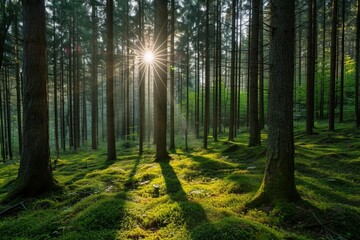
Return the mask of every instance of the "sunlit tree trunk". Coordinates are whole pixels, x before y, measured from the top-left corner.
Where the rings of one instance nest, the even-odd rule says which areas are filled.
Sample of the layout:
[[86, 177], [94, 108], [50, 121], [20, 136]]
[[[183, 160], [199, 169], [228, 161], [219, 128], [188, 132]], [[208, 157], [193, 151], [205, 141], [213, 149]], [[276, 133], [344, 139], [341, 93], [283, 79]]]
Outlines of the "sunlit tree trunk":
[[255, 197], [250, 205], [255, 205], [282, 202], [294, 201], [300, 198], [295, 186], [294, 169], [294, 150], [293, 127], [293, 104], [294, 64], [295, 24], [295, 5], [294, 1], [273, 0], [270, 6], [270, 21], [271, 31], [269, 59], [270, 61], [270, 73], [268, 103], [268, 143], [266, 167], [262, 184]]

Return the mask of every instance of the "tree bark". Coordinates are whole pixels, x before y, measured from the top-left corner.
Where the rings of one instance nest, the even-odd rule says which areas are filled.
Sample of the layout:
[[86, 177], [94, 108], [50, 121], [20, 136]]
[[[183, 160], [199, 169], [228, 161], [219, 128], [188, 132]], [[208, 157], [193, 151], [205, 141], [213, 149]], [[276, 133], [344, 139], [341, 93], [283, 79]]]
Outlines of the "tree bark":
[[262, 184], [256, 195], [250, 204], [252, 206], [267, 203], [273, 204], [279, 202], [285, 202], [299, 200], [299, 195], [295, 187], [294, 170], [294, 150], [293, 127], [293, 107], [294, 63], [295, 23], [295, 6], [294, 1], [272, 0], [270, 7], [270, 24], [272, 29], [270, 41], [270, 50], [269, 54], [270, 62], [270, 74], [268, 104], [268, 145], [266, 166]]
[[209, 52], [210, 54], [209, 47], [210, 49], [209, 36], [209, 22], [210, 4], [210, 0], [206, 0], [206, 13], [205, 34], [205, 94], [204, 125], [204, 140], [203, 145], [204, 149], [207, 149], [208, 145], [208, 133], [209, 129], [210, 109], [210, 57]]
[[250, 93], [249, 99], [250, 103], [249, 108], [250, 106], [249, 113], [249, 125], [250, 129], [249, 146], [257, 146], [261, 145], [260, 134], [261, 134], [259, 125], [258, 108], [258, 64], [259, 28], [259, 0], [252, 0], [252, 20], [250, 46], [250, 88], [249, 95]]
[[92, 30], [91, 53], [91, 78], [92, 76], [91, 83], [91, 123], [92, 145], [92, 149], [96, 150], [98, 146], [98, 81], [97, 74], [98, 76], [97, 67], [98, 63], [97, 62], [97, 31], [96, 6], [94, 0], [92, 3], [92, 14], [91, 18], [92, 26]]
[[22, 88], [20, 79], [19, 54], [19, 40], [18, 21], [18, 17], [16, 13], [14, 21], [14, 23], [15, 47], [15, 71], [16, 77], [15, 75], [16, 81], [16, 86], [17, 106], [17, 117], [18, 135], [19, 153], [21, 153], [22, 145], [22, 117], [21, 110], [22, 104], [21, 106], [22, 101], [21, 96]]
[[[140, 67], [139, 72], [139, 154], [140, 156], [143, 152], [143, 148], [145, 133], [145, 71], [146, 73], [145, 69], [146, 65]], [[144, 27], [143, 6], [143, 2], [142, 0], [138, 0], [139, 8], [139, 44], [141, 46], [145, 46], [144, 37]]]
[[307, 135], [313, 135], [314, 117], [314, 105], [315, 71], [315, 44], [314, 40], [315, 36], [315, 31], [316, 23], [314, 23], [315, 12], [314, 11], [314, 5], [316, 4], [315, 0], [308, 0], [308, 26], [307, 49], [307, 84], [306, 107], [307, 111], [306, 122], [306, 131]]
[[156, 88], [154, 92], [155, 96], [157, 100], [155, 105], [156, 111], [156, 153], [155, 160], [160, 161], [168, 159], [169, 157], [166, 147], [167, 115], [167, 27], [168, 21], [167, 0], [155, 0], [155, 8], [156, 12], [155, 21], [155, 33], [156, 39], [155, 46], [158, 62], [156, 63], [155, 72], [156, 70], [155, 76]]
[[342, 30], [341, 51], [342, 49], [341, 56], [341, 72], [340, 89], [339, 108], [340, 106], [339, 113], [339, 121], [342, 122], [343, 122], [344, 108], [344, 92], [345, 64], [345, 16], [346, 0], [343, 0], [342, 3]]
[[107, 0], [106, 3], [106, 37], [107, 35], [106, 44], [106, 84], [107, 120], [107, 160], [116, 160], [115, 135], [114, 109], [114, 98], [113, 100], [114, 92], [113, 86], [114, 72], [113, 68], [114, 66], [114, 62], [113, 39], [113, 0]]
[[264, 47], [263, 45], [264, 39], [263, 30], [264, 32], [263, 15], [263, 1], [261, 0], [260, 2], [259, 9], [260, 13], [259, 18], [259, 125], [260, 129], [264, 129], [265, 125], [265, 121], [264, 92]]
[[236, 18], [237, 0], [233, 0], [232, 3], [232, 20], [231, 47], [231, 66], [230, 87], [230, 110], [229, 129], [229, 133], [228, 140], [230, 141], [234, 141], [235, 129], [235, 110], [236, 112], [235, 105], [236, 101], [235, 96], [235, 71], [236, 67], [235, 63], [236, 53], [235, 55], [236, 43]]
[[175, 0], [171, 0], [171, 37], [170, 62], [170, 149], [173, 150], [175, 149], [175, 129], [174, 125], [175, 117], [175, 110], [174, 87], [174, 83], [175, 63], [175, 56], [174, 58], [175, 52], [174, 54], [175, 48], [175, 20], [176, 22], [175, 15]]
[[337, 42], [337, 38], [338, 6], [338, 2], [337, 0], [333, 0], [332, 7], [333, 12], [332, 19], [331, 43], [331, 52], [330, 73], [330, 89], [329, 110], [329, 131], [334, 131], [335, 129], [334, 123], [335, 117], [335, 102], [336, 94], [335, 96], [336, 80], [336, 64]]
[[48, 103], [47, 99], [48, 95], [48, 90], [47, 86], [48, 80], [47, 67], [46, 38], [45, 7], [44, 0], [23, 0], [24, 29], [24, 106], [23, 110], [24, 114], [24, 129], [26, 129], [23, 136], [23, 145], [19, 171], [17, 176], [15, 193], [19, 195], [28, 196], [34, 196], [53, 189], [55, 185], [50, 163], [49, 134], [49, 126]]

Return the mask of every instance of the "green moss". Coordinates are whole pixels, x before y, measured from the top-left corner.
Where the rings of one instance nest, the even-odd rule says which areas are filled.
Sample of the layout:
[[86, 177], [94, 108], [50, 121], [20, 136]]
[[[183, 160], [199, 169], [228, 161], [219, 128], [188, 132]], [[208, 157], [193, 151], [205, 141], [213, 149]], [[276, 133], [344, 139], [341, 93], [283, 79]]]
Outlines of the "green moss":
[[[98, 151], [92, 151], [86, 148], [73, 152], [61, 153], [54, 173], [56, 178], [64, 187], [62, 191], [26, 201], [27, 210], [14, 213], [8, 217], [0, 219], [0, 239], [198, 239], [311, 239], [332, 238], [355, 239], [359, 234], [360, 197], [357, 191], [360, 187], [358, 146], [360, 130], [352, 129], [347, 124], [339, 125], [340, 130], [334, 133], [327, 132], [325, 123], [316, 129], [318, 135], [306, 136], [304, 132], [304, 124], [300, 123], [301, 128], [295, 131], [296, 157], [295, 171], [297, 187], [304, 201], [294, 204], [283, 204], [248, 210], [244, 207], [255, 195], [262, 181], [265, 159], [266, 141], [262, 147], [247, 148], [248, 133], [240, 133], [235, 142], [229, 143], [225, 135], [219, 136], [219, 142], [209, 141], [209, 150], [203, 150], [201, 141], [191, 139], [192, 152], [186, 152], [182, 149], [176, 149], [171, 155], [173, 160], [165, 163], [157, 163], [153, 161], [154, 147], [145, 148], [145, 154], [139, 157], [134, 143], [124, 147], [123, 142], [118, 142], [118, 150], [123, 154], [115, 161], [106, 161], [106, 150], [103, 144]], [[5, 196], [17, 174], [18, 162], [0, 164], [0, 200]], [[0, 207], [0, 211], [18, 202], [11, 202]], [[154, 194], [154, 184], [159, 185], [159, 194]], [[319, 219], [326, 227], [319, 226]], [[266, 140], [266, 133], [261, 137]]]
[[275, 231], [263, 226], [251, 222], [246, 220], [234, 217], [230, 217], [228, 218], [224, 218], [219, 221], [208, 223], [201, 224], [192, 231], [191, 238], [195, 240], [216, 240], [220, 239], [227, 240], [247, 239], [250, 240], [254, 239], [265, 240], [270, 240], [281, 239], [279, 235]]

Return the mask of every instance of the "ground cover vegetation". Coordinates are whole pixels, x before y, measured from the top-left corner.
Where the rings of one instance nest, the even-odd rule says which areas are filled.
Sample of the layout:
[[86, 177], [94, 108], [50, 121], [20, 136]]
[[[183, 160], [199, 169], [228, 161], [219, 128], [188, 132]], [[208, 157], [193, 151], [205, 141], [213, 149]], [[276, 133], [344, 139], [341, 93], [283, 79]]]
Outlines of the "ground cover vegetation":
[[[135, 145], [125, 146], [123, 142], [117, 146], [123, 154], [113, 161], [106, 161], [105, 145], [93, 152], [88, 149], [79, 149], [78, 153], [61, 154], [57, 160], [54, 176], [63, 189], [37, 198], [23, 200], [27, 209], [2, 217], [0, 221], [1, 239], [191, 239], [356, 239], [359, 235], [360, 197], [358, 193], [360, 181], [358, 174], [360, 163], [357, 149], [360, 145], [359, 130], [355, 130], [347, 124], [342, 124], [338, 133], [329, 133], [323, 124], [317, 131], [317, 135], [305, 136], [303, 127], [295, 131], [295, 174], [297, 187], [303, 200], [296, 203], [284, 203], [272, 206], [266, 205], [258, 209], [247, 209], [246, 205], [256, 193], [263, 176], [266, 147], [247, 148], [246, 140], [249, 134], [241, 133], [236, 143], [228, 142], [221, 136], [218, 143], [211, 143], [207, 150], [202, 149], [200, 141], [192, 141], [190, 152], [178, 147], [171, 155], [173, 160], [159, 163], [153, 160], [154, 148], [145, 146], [144, 155], [138, 156]], [[18, 162], [14, 161], [1, 165], [1, 200], [6, 199], [7, 193], [17, 174]], [[2, 211], [21, 200], [17, 199], [0, 206]]]

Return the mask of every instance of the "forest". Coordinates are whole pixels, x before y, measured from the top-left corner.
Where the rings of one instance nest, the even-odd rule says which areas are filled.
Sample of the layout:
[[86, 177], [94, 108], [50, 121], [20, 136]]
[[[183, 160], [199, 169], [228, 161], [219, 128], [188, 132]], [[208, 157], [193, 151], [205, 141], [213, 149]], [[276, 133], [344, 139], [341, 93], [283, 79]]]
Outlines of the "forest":
[[360, 0], [83, 0], [0, 0], [0, 240], [27, 239], [172, 239], [176, 240], [291, 239], [360, 240], [360, 112], [359, 99], [360, 59]]

